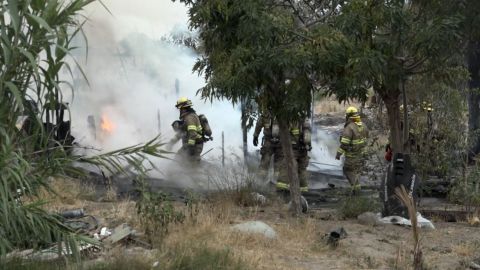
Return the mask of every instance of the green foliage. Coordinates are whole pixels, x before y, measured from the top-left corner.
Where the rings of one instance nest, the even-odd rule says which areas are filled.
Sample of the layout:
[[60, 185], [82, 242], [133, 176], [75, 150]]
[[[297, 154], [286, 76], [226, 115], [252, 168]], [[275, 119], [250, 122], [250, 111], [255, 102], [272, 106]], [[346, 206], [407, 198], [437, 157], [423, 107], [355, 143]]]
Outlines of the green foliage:
[[[345, 36], [348, 40], [346, 62], [340, 78], [358, 86], [365, 84], [373, 86], [375, 91], [379, 92], [382, 96], [394, 96], [398, 97], [400, 93], [399, 84], [403, 76], [407, 77], [431, 68], [440, 69], [446, 60], [452, 56], [451, 49], [458, 44], [459, 25], [461, 21], [460, 14], [451, 12], [452, 3], [448, 1], [427, 1], [417, 2], [397, 0], [393, 1], [368, 1], [354, 0], [342, 5], [340, 14], [335, 20], [335, 25]], [[336, 87], [330, 89], [342, 100], [348, 98], [352, 87], [340, 88]]]
[[[464, 81], [467, 77], [463, 68], [456, 70], [443, 70], [441, 74], [435, 73], [428, 75], [418, 76], [416, 79], [409, 82], [409, 86], [411, 99], [409, 108], [410, 126], [410, 130], [415, 140], [415, 145], [411, 155], [414, 157], [414, 165], [423, 180], [428, 175], [437, 175], [441, 177], [456, 176], [458, 170], [465, 163], [463, 149], [466, 149], [468, 133], [460, 131], [466, 131], [466, 106], [463, 93], [458, 90], [458, 82]], [[428, 113], [425, 107], [432, 107], [432, 112]], [[448, 79], [436, 79], [441, 76], [448, 76]]]
[[[454, 67], [463, 66], [463, 62], [449, 61], [459, 56], [461, 52], [458, 48], [462, 47], [460, 36], [461, 32], [462, 15], [455, 2], [444, 0], [412, 1], [396, 0], [392, 1], [362, 0], [352, 0], [341, 5], [339, 15], [333, 19], [332, 25], [342, 33], [346, 42], [345, 49], [338, 52], [329, 51], [333, 54], [340, 54], [339, 59], [343, 60], [342, 67], [337, 69], [335, 82], [327, 90], [327, 94], [335, 94], [339, 100], [346, 100], [352, 96], [352, 91], [365, 97], [366, 89], [372, 87], [386, 105], [390, 130], [390, 143], [395, 152], [403, 152], [404, 145], [400, 124], [402, 115], [399, 115], [400, 98], [403, 93], [403, 83], [410, 79], [423, 74], [429, 74]], [[421, 93], [424, 89], [418, 89]]]
[[[49, 133], [44, 130], [40, 115], [45, 111], [43, 105], [48, 102], [57, 104], [61, 102], [61, 87], [70, 85], [59, 78], [61, 69], [71, 70], [66, 58], [73, 49], [71, 42], [80, 29], [82, 23], [78, 21], [79, 12], [93, 0], [51, 1], [35, 1], [11, 0], [2, 2], [0, 6], [0, 29], [1, 33], [0, 46], [0, 169], [0, 221], [2, 225], [0, 232], [0, 256], [15, 248], [41, 248], [57, 242], [61, 243], [78, 255], [75, 239], [79, 239], [68, 228], [62, 225], [57, 217], [49, 214], [44, 210], [41, 202], [23, 204], [19, 197], [24, 196], [35, 198], [39, 187], [43, 186], [48, 189], [47, 177], [75, 171], [70, 165], [67, 150], [59, 145]], [[28, 123], [25, 128], [19, 130], [16, 126], [17, 118], [21, 115], [29, 115]], [[31, 106], [30, 100], [38, 100], [42, 109], [37, 115], [38, 105]]]
[[128, 174], [128, 170], [126, 168], [132, 169], [138, 173], [137, 177], [143, 177], [147, 172], [147, 165], [153, 168], [156, 166], [149, 160], [149, 157], [167, 158], [168, 151], [162, 149], [166, 144], [161, 142], [159, 139], [160, 136], [157, 137], [145, 143], [127, 147], [109, 152], [89, 157], [81, 156], [72, 156], [73, 160], [93, 165], [104, 171], [114, 174], [119, 173]]
[[185, 214], [182, 212], [175, 209], [168, 196], [164, 193], [158, 193], [148, 192], [144, 191], [141, 198], [136, 204], [137, 213], [141, 221], [142, 226], [144, 227], [145, 233], [150, 241], [157, 240], [161, 242], [169, 230], [169, 225], [177, 223], [183, 223], [185, 219]]
[[186, 195], [185, 203], [187, 207], [188, 215], [194, 224], [195, 223], [197, 222], [196, 218], [198, 215], [200, 210], [199, 207], [199, 203], [200, 201], [198, 195], [194, 193], [191, 191], [187, 191], [187, 197]]
[[345, 218], [357, 218], [361, 214], [367, 212], [378, 212], [381, 208], [380, 202], [376, 199], [370, 197], [358, 196], [350, 196], [345, 198], [340, 206], [339, 210], [341, 215]]
[[204, 75], [207, 82], [206, 86], [201, 89], [202, 96], [206, 98], [225, 98], [235, 103], [242, 101], [258, 101], [264, 108], [269, 107], [275, 115], [283, 119], [296, 119], [310, 107], [312, 86], [309, 75], [320, 55], [315, 52], [330, 42], [331, 35], [328, 28], [319, 27], [315, 30], [317, 40], [313, 40], [309, 31], [297, 23], [297, 18], [291, 6], [274, 1], [255, 0], [237, 1], [233, 0], [191, 1], [180, 1], [190, 5], [190, 17], [191, 27], [199, 30], [199, 37], [203, 41], [200, 50], [203, 54], [194, 67], [195, 70]]
[[448, 198], [451, 202], [456, 203], [463, 205], [470, 211], [477, 211], [480, 207], [480, 166], [475, 166], [464, 178], [460, 178], [454, 183], [453, 187], [449, 190]]
[[[92, 157], [75, 156], [71, 154], [73, 148], [70, 137], [62, 138], [58, 135], [59, 125], [48, 120], [46, 115], [61, 108], [69, 110], [62, 102], [63, 93], [69, 89], [74, 91], [72, 86], [63, 75], [65, 71], [73, 77], [71, 64], [76, 64], [76, 60], [70, 54], [75, 48], [73, 43], [83, 24], [82, 9], [95, 0], [58, 0], [44, 1], [11, 0], [2, 2], [0, 9], [0, 169], [0, 221], [2, 225], [0, 231], [0, 257], [15, 248], [42, 248], [56, 243], [64, 245], [77, 256], [77, 240], [85, 240], [63, 225], [56, 216], [48, 213], [44, 210], [44, 203], [36, 201], [39, 188], [43, 187], [49, 190], [48, 181], [50, 177], [61, 176], [78, 176], [83, 171], [75, 166], [75, 162], [87, 162], [110, 172], [125, 171], [123, 166], [128, 165], [136, 170], [143, 168], [147, 154], [162, 157], [165, 152], [159, 150], [162, 145], [156, 138], [144, 145], [139, 145]], [[28, 196], [30, 204], [22, 204], [22, 196]], [[24, 117], [28, 120], [17, 127], [17, 121]]]

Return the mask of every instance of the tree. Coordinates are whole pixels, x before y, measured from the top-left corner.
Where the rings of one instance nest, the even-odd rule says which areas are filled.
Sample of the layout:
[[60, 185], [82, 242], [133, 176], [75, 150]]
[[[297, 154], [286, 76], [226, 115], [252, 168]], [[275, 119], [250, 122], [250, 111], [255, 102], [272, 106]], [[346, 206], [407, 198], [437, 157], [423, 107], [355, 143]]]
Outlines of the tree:
[[276, 116], [279, 123], [281, 144], [285, 157], [293, 204], [296, 213], [301, 213], [298, 175], [296, 169], [297, 165], [293, 155], [289, 129], [290, 124], [307, 116], [310, 109], [312, 86], [310, 76], [322, 49], [333, 37], [328, 28], [318, 28], [315, 32], [317, 39], [313, 40], [312, 35], [302, 22], [293, 1], [255, 0], [238, 1], [234, 0], [182, 0], [190, 9], [190, 26], [199, 31], [199, 37], [202, 43], [199, 48], [202, 54], [193, 68], [205, 77], [207, 83], [200, 91], [202, 96], [207, 99], [224, 98], [236, 104], [242, 101], [251, 102], [255, 100], [271, 110], [272, 114]]
[[470, 143], [468, 154], [469, 160], [480, 152], [480, 141], [479, 137], [480, 123], [480, 46], [480, 32], [478, 29], [478, 24], [480, 21], [480, 4], [478, 1], [470, 0], [465, 0], [460, 7], [464, 18], [462, 26], [463, 34], [463, 41], [466, 48], [465, 53], [467, 68], [470, 74], [470, 79], [468, 85], [469, 92], [468, 95], [469, 127], [469, 145]]
[[333, 25], [341, 31], [348, 41], [347, 55], [342, 57], [345, 61], [343, 69], [338, 70], [335, 82], [330, 89], [330, 93], [335, 93], [340, 100], [346, 100], [352, 91], [364, 92], [366, 88], [373, 87], [374, 91], [379, 94], [386, 106], [390, 131], [390, 141], [394, 152], [405, 152], [409, 124], [405, 121], [404, 135], [401, 130], [399, 106], [401, 95], [406, 101], [405, 88], [406, 80], [417, 74], [429, 73], [456, 64], [449, 62], [458, 43], [459, 25], [462, 18], [456, 13], [452, 14], [451, 10], [456, 4], [449, 1], [435, 0], [419, 1], [396, 0], [392, 1], [366, 0], [353, 0], [340, 4], [339, 14], [334, 20]]

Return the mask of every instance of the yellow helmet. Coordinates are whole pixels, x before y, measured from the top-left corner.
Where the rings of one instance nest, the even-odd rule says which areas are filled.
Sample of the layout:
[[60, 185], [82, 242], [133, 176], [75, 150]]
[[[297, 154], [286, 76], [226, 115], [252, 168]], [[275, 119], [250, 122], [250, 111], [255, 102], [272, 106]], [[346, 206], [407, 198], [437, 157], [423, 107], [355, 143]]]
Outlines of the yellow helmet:
[[358, 115], [358, 111], [357, 108], [356, 108], [352, 106], [351, 106], [347, 108], [346, 111], [346, 116], [349, 117], [356, 116]]
[[185, 97], [180, 97], [177, 101], [176, 105], [174, 106], [179, 109], [190, 107], [193, 106], [192, 101]]
[[403, 103], [402, 106], [401, 104], [399, 108], [402, 113], [404, 110], [404, 108]]
[[422, 108], [424, 111], [428, 111], [429, 112], [433, 111], [432, 106], [432, 104], [430, 103], [428, 103], [424, 101], [423, 103], [422, 101]]
[[429, 112], [433, 111], [432, 106], [432, 104], [430, 103], [428, 103], [426, 111], [427, 110]]

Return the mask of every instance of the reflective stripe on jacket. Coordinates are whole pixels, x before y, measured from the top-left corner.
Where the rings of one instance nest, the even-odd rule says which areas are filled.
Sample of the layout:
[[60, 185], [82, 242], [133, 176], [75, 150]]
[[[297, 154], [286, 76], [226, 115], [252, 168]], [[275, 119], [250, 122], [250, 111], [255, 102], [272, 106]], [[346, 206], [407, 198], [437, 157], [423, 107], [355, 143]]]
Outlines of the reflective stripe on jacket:
[[194, 145], [198, 142], [201, 142], [203, 137], [202, 134], [203, 134], [203, 130], [198, 116], [193, 112], [189, 112], [181, 116], [181, 119], [184, 121], [185, 125], [184, 125], [186, 137], [184, 140], [189, 145]]
[[342, 133], [340, 140], [340, 146], [337, 152], [351, 158], [354, 157], [359, 157], [363, 154], [368, 136], [368, 129], [364, 126], [362, 122], [354, 122], [352, 121], [346, 125]]

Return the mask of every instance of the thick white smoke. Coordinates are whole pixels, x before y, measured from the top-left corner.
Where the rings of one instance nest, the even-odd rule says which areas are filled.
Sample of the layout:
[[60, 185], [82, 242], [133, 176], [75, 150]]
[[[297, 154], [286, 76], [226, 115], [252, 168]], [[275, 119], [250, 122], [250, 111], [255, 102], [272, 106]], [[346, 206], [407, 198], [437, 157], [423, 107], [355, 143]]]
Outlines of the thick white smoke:
[[[212, 125], [215, 141], [206, 144], [206, 150], [220, 147], [220, 135], [223, 130], [227, 139], [227, 145], [241, 145], [239, 133], [239, 112], [226, 102], [205, 103], [195, 96], [196, 92], [203, 84], [203, 79], [191, 72], [196, 56], [193, 51], [185, 47], [173, 44], [163, 38], [180, 31], [187, 31], [186, 9], [180, 4], [167, 1], [145, 1], [144, 5], [134, 5], [131, 0], [117, 1], [104, 1], [113, 15], [97, 4], [90, 15], [85, 30], [88, 41], [88, 54], [85, 58], [80, 54], [81, 64], [88, 80], [88, 85], [80, 79], [77, 85], [80, 89], [73, 100], [71, 108], [73, 117], [73, 134], [82, 145], [90, 145], [105, 151], [111, 150], [143, 142], [160, 134], [167, 141], [174, 134], [170, 124], [178, 118], [178, 112], [174, 105], [179, 96], [187, 96], [192, 100], [198, 113], [204, 113], [209, 119]], [[94, 116], [97, 133], [89, 133], [87, 117]], [[109, 123], [110, 133], [101, 129], [102, 120]]]
[[[79, 70], [75, 74], [80, 78], [73, 83], [77, 89], [74, 97], [66, 97], [71, 102], [72, 120], [72, 134], [82, 146], [91, 146], [104, 152], [145, 142], [160, 134], [166, 142], [174, 135], [170, 124], [178, 118], [178, 112], [174, 105], [179, 96], [185, 96], [192, 99], [195, 111], [206, 115], [213, 130], [214, 141], [205, 144], [204, 153], [213, 148], [204, 158], [218, 164], [221, 153], [221, 135], [224, 131], [227, 159], [232, 155], [241, 156], [242, 139], [240, 123], [240, 112], [226, 101], [203, 102], [196, 95], [196, 91], [204, 85], [204, 80], [191, 72], [197, 55], [191, 49], [166, 41], [165, 37], [181, 33], [188, 33], [187, 27], [188, 19], [186, 7], [179, 3], [174, 3], [169, 0], [145, 0], [140, 2], [125, 0], [103, 1], [112, 14], [98, 3], [94, 3], [87, 11], [88, 21], [84, 28], [88, 42], [88, 55], [84, 55], [86, 50], [78, 50], [76, 56], [88, 80], [88, 84], [81, 78]], [[331, 159], [331, 154], [321, 147], [322, 143], [316, 140], [314, 146], [316, 159]], [[171, 167], [171, 161], [163, 161], [157, 161], [162, 168]], [[252, 143], [252, 130], [248, 138], [250, 150], [254, 149]], [[97, 132], [89, 129], [94, 120]], [[179, 142], [172, 150], [177, 150], [180, 146]], [[84, 48], [87, 44], [81, 43]]]

